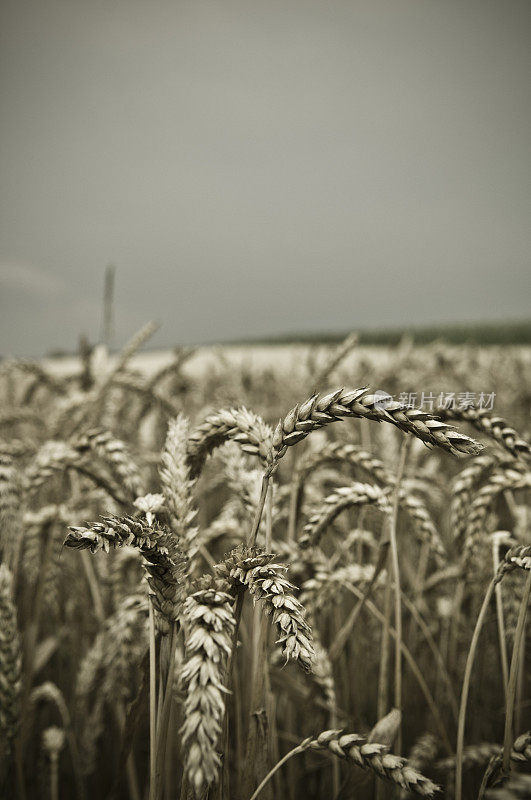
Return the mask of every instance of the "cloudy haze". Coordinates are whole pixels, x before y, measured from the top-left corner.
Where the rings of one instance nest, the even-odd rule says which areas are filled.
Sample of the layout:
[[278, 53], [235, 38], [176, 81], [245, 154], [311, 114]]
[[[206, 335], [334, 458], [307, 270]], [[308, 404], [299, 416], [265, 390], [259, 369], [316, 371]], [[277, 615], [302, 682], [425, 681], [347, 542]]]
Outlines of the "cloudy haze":
[[413, 323], [529, 318], [531, 234], [530, 128], [531, 4], [526, 0], [347, 0], [343, 2], [184, 0], [3, 0], [0, 51], [1, 125], [0, 354], [39, 355], [54, 347], [74, 348], [81, 331], [94, 341], [100, 333], [104, 266], [116, 265], [116, 345], [151, 318], [162, 323], [154, 343], [201, 342], [288, 332], [385, 327]]

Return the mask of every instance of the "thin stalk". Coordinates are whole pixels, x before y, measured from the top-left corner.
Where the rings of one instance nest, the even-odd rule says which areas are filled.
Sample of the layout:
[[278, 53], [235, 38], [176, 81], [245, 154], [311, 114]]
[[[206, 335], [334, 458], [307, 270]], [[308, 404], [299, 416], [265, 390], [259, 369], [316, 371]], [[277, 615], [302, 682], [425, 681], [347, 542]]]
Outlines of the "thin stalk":
[[504, 735], [503, 756], [503, 771], [508, 772], [510, 765], [511, 748], [513, 736], [513, 723], [514, 711], [517, 687], [517, 682], [520, 660], [520, 651], [524, 644], [525, 636], [525, 627], [529, 602], [531, 594], [531, 570], [529, 570], [526, 581], [519, 611], [513, 646], [507, 693], [507, 703]]
[[[401, 648], [404, 657], [421, 690], [433, 716], [435, 722], [439, 731], [442, 743], [450, 756], [452, 753], [452, 748], [440, 713], [422, 673], [413, 656], [403, 641]], [[366, 607], [370, 614], [373, 616], [383, 625], [385, 624], [385, 615], [376, 607], [372, 601], [366, 600]], [[355, 585], [348, 583], [344, 583], [346, 588], [359, 598], [363, 597], [363, 593]], [[389, 627], [389, 635], [396, 640], [396, 631], [391, 627]]]
[[[173, 622], [169, 636], [166, 637], [167, 659], [167, 664], [164, 665], [166, 673], [165, 675], [161, 674], [161, 681], [164, 693], [161, 712], [158, 721], [158, 726], [156, 748], [155, 776], [156, 792], [155, 796], [158, 798], [161, 794], [164, 760], [166, 752], [167, 737], [172, 695], [173, 673], [175, 658], [175, 644], [176, 624]], [[161, 664], [164, 659], [161, 657]]]
[[[235, 623], [230, 654], [226, 673], [225, 686], [230, 691], [240, 625], [245, 596], [245, 592], [243, 589], [238, 595], [234, 609]], [[220, 797], [229, 796], [229, 779], [228, 760], [229, 734], [229, 713], [227, 704], [225, 710], [223, 729], [223, 745], [222, 749], [223, 759], [223, 766], [219, 788]], [[254, 547], [268, 491], [270, 476], [267, 472], [263, 477], [260, 498], [256, 510], [251, 531], [247, 540], [248, 546]]]
[[58, 781], [58, 753], [53, 751], [50, 755], [50, 800], [59, 800]]
[[525, 673], [524, 669], [525, 663], [526, 647], [522, 646], [520, 653], [520, 664], [518, 672], [517, 689], [515, 708], [515, 713], [514, 724], [515, 730], [520, 731], [522, 728], [521, 722], [522, 710], [522, 700], [524, 691], [525, 679]]
[[250, 546], [254, 546], [256, 542], [256, 539], [262, 515], [268, 490], [270, 475], [266, 473], [263, 477], [260, 497], [252, 527], [247, 544]]
[[250, 798], [250, 800], [255, 800], [268, 782], [285, 763], [294, 756], [303, 752], [306, 748], [300, 745], [298, 745], [286, 754], [270, 771], [264, 778]]
[[[236, 775], [239, 779], [241, 768], [240, 766], [244, 761], [243, 728], [242, 691], [242, 683], [238, 663], [234, 663], [233, 686], [235, 687], [233, 690], [234, 712], [234, 727]], [[234, 789], [236, 797], [240, 797], [239, 784]]]
[[156, 755], [156, 662], [154, 614], [152, 601], [150, 597], [149, 602], [149, 659], [150, 681], [149, 703], [150, 713], [150, 761], [149, 800], [154, 800], [155, 796], [155, 777]]
[[[243, 779], [243, 794], [247, 794], [252, 788], [255, 776], [259, 779], [267, 769], [268, 763], [268, 745], [266, 732], [269, 728], [269, 720], [267, 714], [267, 695], [268, 673], [267, 644], [269, 629], [268, 622], [263, 612], [262, 603], [255, 605], [254, 612], [252, 654], [252, 664], [250, 690], [250, 710], [247, 743], [246, 763], [247, 767]], [[272, 544], [273, 506], [273, 482], [267, 495], [266, 515], [265, 550], [270, 553]]]
[[[87, 550], [81, 552], [81, 558], [94, 608], [94, 612], [97, 619], [100, 624], [104, 623], [105, 615], [101, 589], [93, 563]], [[129, 754], [126, 764], [126, 775], [130, 797], [134, 800], [140, 800], [140, 794], [136, 769], [132, 754]], [[125, 713], [120, 701], [113, 702], [114, 712], [119, 729], [123, 733], [125, 726]]]
[[[421, 546], [418, 561], [416, 572], [414, 576], [415, 584], [415, 595], [414, 600], [416, 604], [421, 605], [427, 571], [431, 551], [430, 542], [424, 541]], [[416, 645], [416, 629], [411, 620], [407, 638], [413, 650]]]
[[391, 586], [388, 580], [385, 588], [383, 622], [380, 646], [380, 656], [377, 705], [377, 718], [380, 719], [386, 714], [388, 705], [389, 667], [389, 637], [391, 610]]
[[329, 649], [329, 657], [332, 662], [335, 661], [340, 654], [347, 641], [359, 615], [361, 612], [366, 601], [370, 596], [378, 578], [384, 566], [388, 556], [389, 546], [389, 541], [384, 541], [380, 546], [378, 560], [372, 577], [367, 587], [363, 596], [352, 610], [349, 616], [336, 635]]
[[267, 712], [265, 701], [265, 685], [267, 658], [267, 630], [264, 624], [264, 616], [261, 604], [257, 603], [253, 610], [253, 625], [251, 671], [247, 740], [245, 760], [245, 768], [241, 778], [243, 796], [247, 796], [252, 790], [254, 784], [267, 772], [268, 762], [267, 742], [266, 733], [268, 726]]
[[405, 606], [410, 612], [412, 619], [417, 625], [425, 639], [433, 655], [447, 689], [449, 701], [455, 721], [457, 721], [458, 713], [457, 701], [451, 680], [446, 668], [444, 660], [435, 640], [422, 616], [413, 603], [407, 597], [403, 592], [402, 594], [402, 600]]
[[458, 724], [458, 728], [455, 763], [455, 800], [461, 800], [462, 796], [462, 779], [464, 738], [466, 718], [466, 712], [468, 696], [473, 665], [480, 634], [495, 587], [495, 579], [493, 578], [489, 585], [482, 604], [477, 620], [466, 662], [465, 671], [462, 688]]
[[457, 659], [457, 653], [459, 634], [459, 630], [461, 614], [461, 607], [463, 602], [465, 591], [465, 578], [461, 575], [458, 581], [455, 589], [450, 622], [448, 652], [448, 670], [451, 674], [455, 671]]
[[99, 622], [103, 622], [105, 615], [100, 587], [98, 583], [91, 556], [87, 550], [81, 550], [81, 559], [88, 585], [94, 608], [95, 615]]
[[[400, 495], [400, 487], [409, 450], [410, 438], [406, 436], [402, 441], [392, 501], [392, 511], [389, 524], [391, 551], [391, 557], [394, 579], [394, 610], [396, 637], [395, 644], [394, 704], [395, 708], [402, 712], [402, 620], [400, 574], [399, 567], [397, 539], [397, 524]], [[396, 737], [396, 754], [400, 756], [402, 743], [401, 726], [400, 721]]]
[[[130, 799], [134, 800], [140, 800], [141, 796], [139, 788], [135, 765], [132, 754], [129, 754], [126, 764], [126, 775]], [[122, 706], [118, 701], [114, 705], [114, 712], [120, 732], [123, 733], [125, 728], [126, 718], [124, 710]]]
[[287, 541], [292, 542], [296, 540], [296, 535], [300, 497], [302, 489], [301, 482], [297, 470], [298, 454], [300, 451], [296, 448], [292, 448], [292, 477], [290, 489], [290, 497], [288, 522]]
[[292, 480], [290, 490], [290, 496], [288, 521], [287, 542], [294, 542], [296, 538], [299, 499], [301, 488], [299, 480], [296, 476]]
[[[502, 589], [501, 582], [498, 582], [495, 587], [495, 594], [500, 655], [505, 702], [507, 703], [508, 669], [508, 661], [505, 640], [505, 629], [504, 618]], [[495, 536], [493, 542], [492, 554], [493, 560], [493, 572], [494, 576], [497, 574], [499, 566], [499, 543]]]
[[[228, 762], [229, 742], [229, 707], [227, 702], [225, 707], [225, 711], [223, 724], [222, 745], [221, 751], [223, 758], [220, 782], [218, 788], [218, 795], [220, 799], [229, 796], [229, 766]], [[234, 612], [235, 625], [232, 639], [231, 650], [226, 671], [225, 686], [229, 692], [231, 691], [232, 679], [237, 646], [238, 636], [245, 596], [245, 591], [242, 589], [239, 593], [235, 603]]]
[[265, 548], [267, 552], [271, 552], [272, 546], [273, 515], [274, 482], [271, 482], [270, 490], [267, 496], [266, 519], [266, 531]]

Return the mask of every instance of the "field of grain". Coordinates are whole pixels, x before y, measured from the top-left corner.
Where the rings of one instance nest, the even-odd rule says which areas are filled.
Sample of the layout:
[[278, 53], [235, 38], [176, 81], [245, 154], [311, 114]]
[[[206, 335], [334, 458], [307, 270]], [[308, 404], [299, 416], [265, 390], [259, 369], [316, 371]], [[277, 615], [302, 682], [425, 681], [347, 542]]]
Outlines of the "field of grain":
[[531, 587], [531, 542], [529, 533], [531, 353], [525, 348], [452, 346], [439, 342], [421, 347], [406, 339], [393, 348], [359, 348], [353, 336], [337, 347], [180, 348], [162, 353], [138, 352], [152, 330], [147, 326], [114, 358], [101, 349], [77, 359], [0, 362], [0, 797], [10, 798], [170, 800], [281, 800], [363, 800], [413, 796], [503, 800], [531, 797], [531, 663], [528, 610]]

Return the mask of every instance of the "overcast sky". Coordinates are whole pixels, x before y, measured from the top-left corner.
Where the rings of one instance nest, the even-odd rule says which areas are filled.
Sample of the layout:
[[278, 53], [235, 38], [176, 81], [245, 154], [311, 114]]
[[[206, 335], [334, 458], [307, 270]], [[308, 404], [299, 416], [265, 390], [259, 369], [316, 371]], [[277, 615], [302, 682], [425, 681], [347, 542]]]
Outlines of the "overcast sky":
[[456, 321], [501, 320], [529, 317], [531, 290], [531, 172], [530, 168], [531, 2], [525, 0], [349, 0], [333, 2], [292, 0], [1, 0], [0, 53], [0, 354], [38, 355], [56, 347], [74, 348], [81, 331], [93, 341], [100, 335], [104, 266], [116, 265], [116, 345], [151, 318], [162, 322], [153, 344], [211, 341], [296, 331], [332, 330]]

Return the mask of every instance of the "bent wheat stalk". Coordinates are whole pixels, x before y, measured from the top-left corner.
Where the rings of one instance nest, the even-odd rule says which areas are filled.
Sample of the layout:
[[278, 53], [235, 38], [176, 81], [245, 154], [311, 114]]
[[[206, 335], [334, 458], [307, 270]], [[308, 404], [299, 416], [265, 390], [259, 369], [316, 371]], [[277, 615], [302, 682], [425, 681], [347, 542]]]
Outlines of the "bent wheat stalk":
[[[479, 613], [469, 651], [464, 674], [458, 722], [458, 728], [456, 752], [455, 787], [455, 800], [461, 800], [462, 792], [463, 753], [467, 703], [473, 664], [480, 635], [488, 607], [496, 586], [506, 574], [520, 567], [529, 571], [527, 582], [518, 622], [522, 624], [519, 631], [520, 641], [525, 622], [525, 615], [527, 611], [527, 603], [531, 589], [531, 547], [519, 546], [508, 551], [500, 565], [496, 574], [490, 582]], [[512, 718], [516, 688], [517, 667], [518, 661], [513, 648], [513, 656], [507, 694], [507, 706], [504, 742], [503, 768], [508, 771], [510, 756], [510, 748], [512, 735]], [[515, 647], [517, 637], [515, 634]]]

